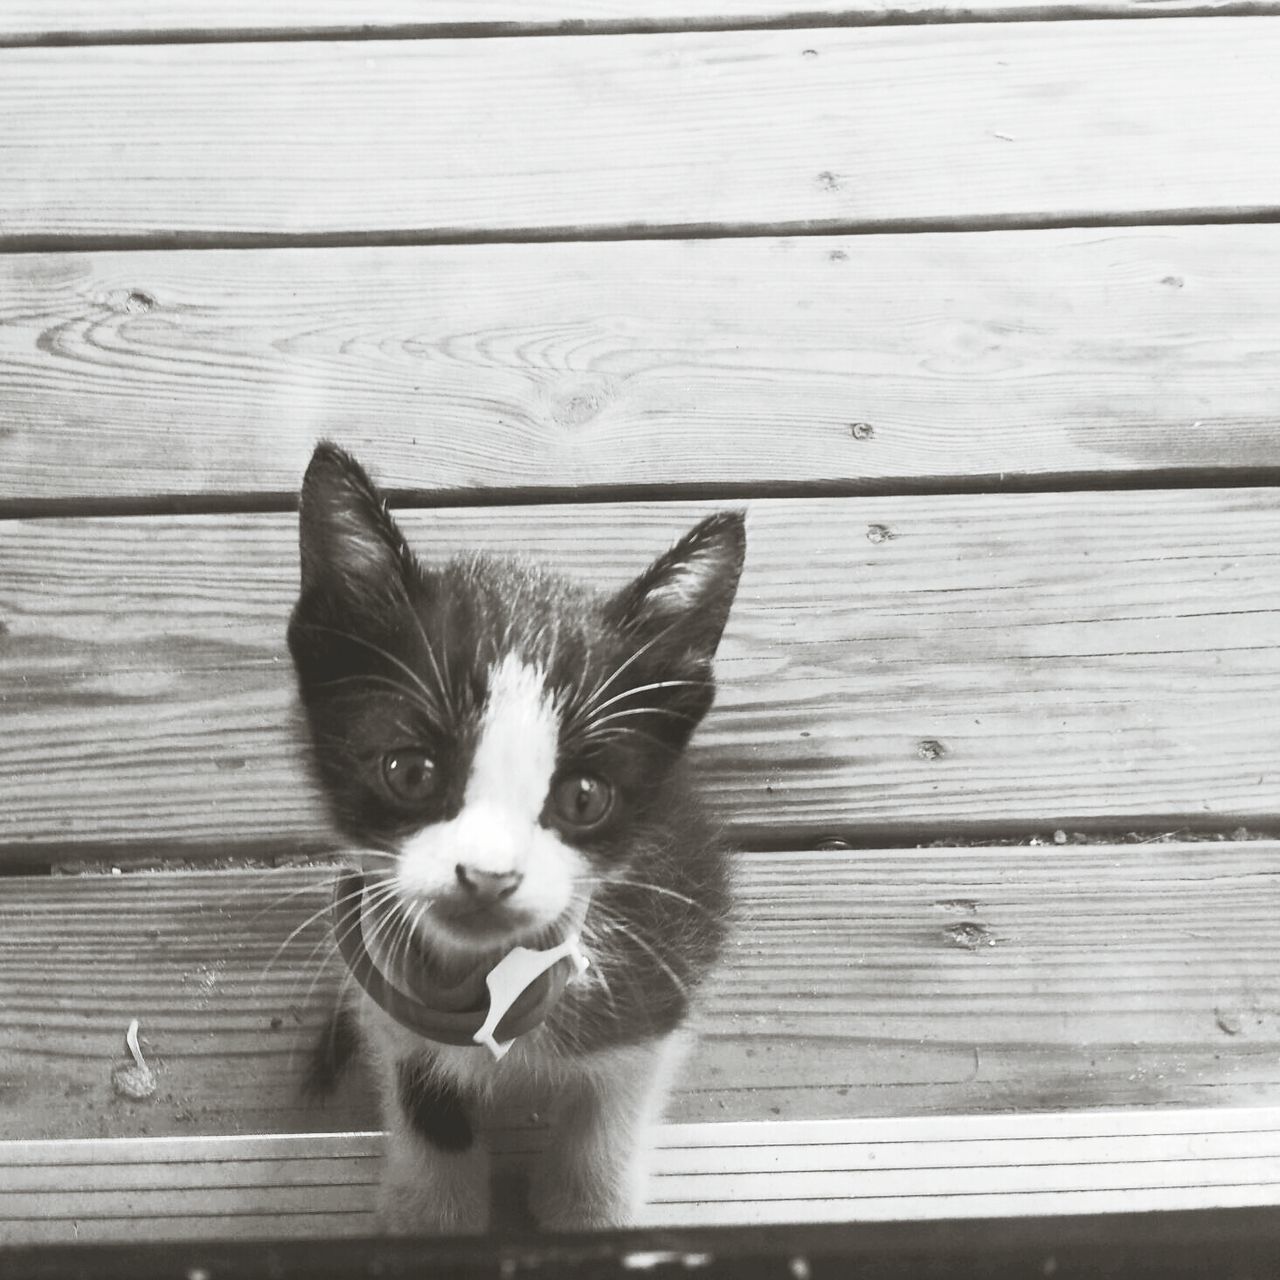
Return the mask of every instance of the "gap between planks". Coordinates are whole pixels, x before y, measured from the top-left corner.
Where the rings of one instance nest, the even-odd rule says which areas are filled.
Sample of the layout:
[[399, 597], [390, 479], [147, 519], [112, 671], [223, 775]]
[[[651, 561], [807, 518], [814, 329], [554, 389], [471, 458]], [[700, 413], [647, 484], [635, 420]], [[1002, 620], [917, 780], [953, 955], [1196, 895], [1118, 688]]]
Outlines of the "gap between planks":
[[0, 254], [21, 255], [108, 253], [267, 251], [275, 250], [473, 247], [751, 239], [985, 234], [1015, 232], [1267, 225], [1280, 224], [1280, 203], [1236, 203], [1224, 205], [1186, 205], [1103, 211], [1082, 207], [1042, 213], [1028, 212], [787, 220], [679, 222], [623, 221], [517, 225], [490, 230], [461, 226], [413, 227], [391, 230], [290, 231], [152, 230], [141, 232], [54, 231], [0, 232]]
[[106, 4], [83, 0], [13, 0], [0, 15], [0, 47], [92, 45], [96, 44], [429, 39], [521, 36], [650, 34], [774, 28], [911, 25], [919, 23], [1041, 21], [1080, 19], [1254, 15], [1280, 12], [1273, 0], [1012, 0], [977, 0], [963, 5], [937, 0], [903, 0], [892, 8], [874, 2], [800, 5], [761, 0], [644, 0], [440, 0], [426, 5], [408, 0], [313, 0], [305, 6], [265, 16], [261, 6], [242, 3], [198, 3]]
[[[580, 504], [599, 506], [665, 502], [738, 504], [785, 499], [812, 501], [848, 498], [994, 497], [1005, 494], [1042, 494], [1280, 488], [1280, 466], [1226, 466], [1184, 470], [1177, 467], [1126, 472], [1010, 474], [996, 473], [917, 479], [854, 479], [839, 481], [765, 481], [746, 483], [621, 484], [614, 487], [537, 488], [503, 487], [453, 490], [381, 489], [395, 513], [473, 508], [546, 507]], [[183, 517], [278, 515], [298, 511], [298, 493], [262, 491], [253, 495], [160, 493], [137, 497], [0, 498], [0, 523], [42, 520], [100, 520]], [[920, 839], [931, 838], [933, 831], [921, 831]]]
[[[832, 1221], [890, 1221], [1222, 1208], [1280, 1204], [1280, 1107], [1246, 1109], [1063, 1113], [872, 1120], [665, 1125], [659, 1131], [642, 1226], [751, 1225]], [[167, 1239], [365, 1235], [376, 1231], [372, 1210], [381, 1135], [358, 1133], [0, 1143], [0, 1244]]]

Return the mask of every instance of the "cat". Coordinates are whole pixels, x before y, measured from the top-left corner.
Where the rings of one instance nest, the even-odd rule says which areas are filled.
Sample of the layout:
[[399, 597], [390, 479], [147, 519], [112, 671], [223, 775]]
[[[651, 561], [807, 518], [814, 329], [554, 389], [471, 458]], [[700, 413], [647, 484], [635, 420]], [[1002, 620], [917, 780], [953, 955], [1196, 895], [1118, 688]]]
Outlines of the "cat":
[[[289, 622], [288, 640], [310, 736], [310, 759], [337, 829], [358, 851], [361, 874], [345, 884], [348, 918], [336, 925], [365, 991], [337, 1011], [328, 1042], [335, 1072], [357, 1050], [365, 1055], [378, 1081], [386, 1143], [378, 1204], [380, 1223], [391, 1234], [485, 1231], [490, 1210], [484, 1130], [498, 1106], [515, 1102], [552, 1116], [550, 1142], [530, 1181], [529, 1210], [544, 1230], [627, 1226], [641, 1203], [650, 1133], [687, 1040], [690, 1003], [723, 947], [731, 903], [730, 853], [687, 778], [683, 750], [714, 698], [713, 661], [737, 588], [745, 553], [744, 515], [725, 511], [706, 518], [620, 590], [603, 593], [527, 561], [469, 553], [429, 567], [415, 556], [368, 475], [350, 455], [327, 441], [317, 446], [301, 487], [300, 507], [301, 592]], [[485, 1049], [466, 1036], [435, 1038], [429, 997], [415, 997], [414, 982], [475, 980], [518, 946], [548, 957], [554, 944], [573, 951], [529, 987], [536, 1017]], [[427, 1031], [396, 1011], [387, 990], [407, 984]]]

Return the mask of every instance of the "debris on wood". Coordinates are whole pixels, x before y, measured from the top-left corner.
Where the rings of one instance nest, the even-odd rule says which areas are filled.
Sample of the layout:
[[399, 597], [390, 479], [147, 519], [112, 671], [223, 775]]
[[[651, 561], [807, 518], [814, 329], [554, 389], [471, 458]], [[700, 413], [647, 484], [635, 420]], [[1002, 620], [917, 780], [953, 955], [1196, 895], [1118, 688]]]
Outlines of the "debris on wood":
[[1231, 1036], [1239, 1035], [1242, 1029], [1242, 1024], [1238, 1015], [1215, 1008], [1215, 1023], [1224, 1034]]
[[135, 1018], [130, 1023], [126, 1033], [126, 1045], [134, 1060], [129, 1064], [116, 1067], [112, 1074], [112, 1083], [117, 1095], [135, 1101], [151, 1099], [157, 1091], [157, 1080], [154, 1072], [143, 1057], [138, 1039], [139, 1021]]
[[1194, 828], [1184, 828], [1154, 832], [1103, 830], [1085, 832], [1055, 829], [1047, 839], [1041, 832], [1024, 835], [1010, 835], [986, 833], [976, 835], [964, 834], [937, 837], [916, 845], [917, 848], [985, 847], [1039, 847], [1047, 844], [1094, 845], [1163, 843], [1189, 843], [1263, 841], [1280, 839], [1280, 831], [1273, 827], [1261, 829], [1238, 826], [1230, 831]]

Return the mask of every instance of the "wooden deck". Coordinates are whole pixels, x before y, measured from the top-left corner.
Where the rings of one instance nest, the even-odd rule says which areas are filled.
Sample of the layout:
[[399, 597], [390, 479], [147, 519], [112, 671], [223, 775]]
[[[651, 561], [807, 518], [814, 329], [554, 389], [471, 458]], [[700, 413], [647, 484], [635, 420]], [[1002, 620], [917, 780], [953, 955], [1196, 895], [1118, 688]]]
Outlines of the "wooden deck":
[[[321, 1109], [300, 1096], [301, 1061], [339, 982], [320, 921], [331, 840], [301, 762], [284, 627], [297, 576], [293, 495], [316, 438], [340, 439], [392, 490], [409, 536], [429, 559], [470, 546], [529, 551], [596, 581], [621, 580], [707, 509], [746, 507], [750, 559], [721, 654], [722, 694], [694, 749], [716, 809], [742, 847], [737, 933], [664, 1127], [650, 1225], [912, 1219], [1280, 1204], [1280, 840], [1280, 785], [1280, 169], [1280, 5], [1120, 1], [790, 5], [752, 0], [319, 0], [296, 5], [18, 0], [0, 7], [0, 1244], [356, 1235], [368, 1232], [377, 1122], [360, 1080]], [[159, 1089], [135, 1102], [112, 1086], [133, 1018]], [[503, 1140], [516, 1169], [538, 1130], [513, 1114]]]
[[[1202, 1207], [1207, 1198], [1228, 1208], [1274, 1205], [1280, 1193], [1280, 1108], [1232, 1112], [1168, 1111], [945, 1118], [940, 1120], [761, 1122], [666, 1125], [655, 1157], [651, 1193], [640, 1226], [653, 1229], [847, 1222], [915, 1222], [1054, 1213], [1144, 1212]], [[27, 1143], [13, 1150], [0, 1193], [0, 1213], [25, 1242], [50, 1244], [368, 1237], [377, 1233], [372, 1209], [381, 1134], [362, 1132], [242, 1138], [142, 1138], [128, 1143], [94, 1140]], [[515, 1136], [504, 1152], [517, 1169], [529, 1146]]]

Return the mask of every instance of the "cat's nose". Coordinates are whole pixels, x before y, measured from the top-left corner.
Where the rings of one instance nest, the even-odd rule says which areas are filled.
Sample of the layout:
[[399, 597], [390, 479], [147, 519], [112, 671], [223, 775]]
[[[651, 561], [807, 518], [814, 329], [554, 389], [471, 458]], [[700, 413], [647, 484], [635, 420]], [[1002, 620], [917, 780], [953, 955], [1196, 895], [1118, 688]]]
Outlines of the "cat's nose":
[[523, 879], [523, 872], [515, 871], [496, 873], [459, 863], [455, 869], [457, 879], [461, 887], [478, 901], [484, 903], [491, 903], [508, 897], [516, 891]]

